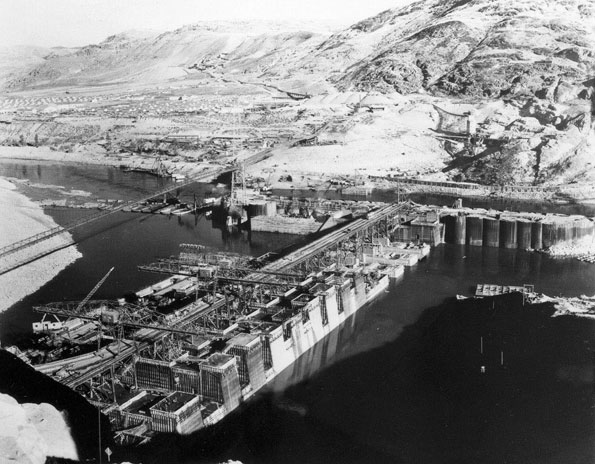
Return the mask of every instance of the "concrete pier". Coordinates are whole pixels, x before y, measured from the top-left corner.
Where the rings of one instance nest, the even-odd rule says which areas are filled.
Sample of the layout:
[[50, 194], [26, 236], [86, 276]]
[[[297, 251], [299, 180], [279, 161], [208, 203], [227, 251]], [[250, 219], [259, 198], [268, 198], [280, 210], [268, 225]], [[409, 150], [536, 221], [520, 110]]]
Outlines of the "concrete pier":
[[479, 216], [468, 216], [466, 224], [466, 240], [468, 245], [475, 246], [483, 246], [483, 218]]
[[499, 219], [485, 218], [483, 220], [483, 245], [490, 247], [500, 247], [500, 228]]
[[517, 245], [519, 249], [528, 249], [532, 248], [531, 244], [532, 240], [532, 223], [527, 220], [517, 220]]
[[535, 250], [542, 249], [543, 245], [542, 237], [543, 229], [543, 224], [540, 222], [532, 222], [531, 225], [531, 247]]
[[445, 242], [451, 244], [464, 245], [466, 241], [466, 216], [462, 214], [454, 215], [448, 214], [450, 215], [443, 216], [440, 221], [444, 223], [445, 231]]
[[555, 244], [557, 240], [557, 229], [556, 224], [550, 222], [544, 222], [542, 228], [543, 232], [542, 233], [542, 248], [548, 248]]
[[509, 218], [504, 218], [500, 220], [500, 246], [504, 248], [513, 249], [517, 248], [517, 223], [515, 219]]
[[466, 221], [467, 217], [463, 214], [459, 214], [455, 219], [455, 230], [454, 243], [458, 245], [464, 245], [466, 242]]

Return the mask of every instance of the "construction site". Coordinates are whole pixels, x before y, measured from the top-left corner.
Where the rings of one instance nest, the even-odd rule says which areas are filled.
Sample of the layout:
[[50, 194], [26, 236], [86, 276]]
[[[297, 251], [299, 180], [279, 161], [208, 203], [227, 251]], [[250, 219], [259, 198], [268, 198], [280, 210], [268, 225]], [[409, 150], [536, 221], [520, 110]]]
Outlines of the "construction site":
[[110, 418], [116, 436], [124, 443], [139, 443], [160, 432], [188, 433], [218, 421], [248, 399], [265, 384], [329, 334], [348, 318], [387, 289], [390, 280], [402, 277], [404, 265], [411, 265], [428, 255], [429, 247], [421, 244], [404, 247], [387, 262], [372, 258], [374, 247], [390, 245], [390, 233], [409, 204], [374, 206], [366, 215], [354, 218], [302, 247], [281, 256], [272, 253], [256, 258], [226, 253], [212, 253], [197, 244], [182, 245], [179, 255], [141, 266], [139, 270], [170, 275], [165, 280], [115, 301], [92, 300], [93, 295], [109, 277], [111, 269], [82, 301], [44, 304], [33, 308], [44, 317], [32, 329], [41, 336], [39, 346], [35, 350], [21, 351], [14, 347], [10, 349], [38, 370], [82, 394]]
[[[97, 419], [99, 435], [84, 458], [103, 460], [108, 441], [118, 462], [201, 462], [192, 446], [222, 428], [221, 453], [212, 463], [236, 457], [247, 462], [396, 462], [407, 456], [412, 461], [502, 461], [593, 460], [588, 431], [592, 421], [591, 328], [595, 254], [595, 94], [592, 9], [581, 0], [561, 2], [449, 1], [427, 0], [365, 14], [323, 5], [281, 15], [289, 21], [212, 21], [203, 7], [185, 15], [176, 5], [166, 5], [150, 19], [179, 18], [170, 25], [151, 31], [148, 8], [118, 17], [138, 24], [126, 33], [115, 22], [104, 38], [75, 32], [58, 9], [25, 12], [27, 20], [41, 14], [39, 31], [72, 32], [77, 42], [11, 46], [20, 31], [6, 27], [7, 48], [0, 56], [0, 213], [5, 219], [0, 226], [0, 334], [2, 353], [50, 387], [33, 399], [34, 381], [5, 379], [4, 390], [18, 402], [53, 402], [51, 385], [83, 404], [76, 432], [86, 432], [85, 422]], [[581, 315], [583, 326], [550, 322], [547, 310], [523, 308], [537, 290], [559, 296], [557, 315]], [[157, 449], [169, 439], [182, 456], [129, 459], [123, 451]], [[247, 411], [267, 426], [250, 422], [234, 436], [234, 421]], [[16, 4], [5, 12], [11, 27], [24, 29]], [[512, 294], [522, 293], [522, 307], [515, 308]], [[67, 404], [56, 402], [56, 407], [74, 417]], [[333, 25], [299, 20], [304, 15]], [[256, 455], [261, 436], [266, 452]], [[543, 404], [551, 420], [543, 422]], [[565, 297], [581, 300], [563, 305]]]
[[[32, 326], [40, 341], [33, 349], [8, 348], [36, 369], [80, 393], [109, 417], [116, 438], [123, 444], [143, 443], [159, 432], [187, 434], [217, 422], [239, 406], [361, 308], [385, 292], [391, 279], [401, 279], [405, 268], [428, 256], [432, 247], [445, 244], [537, 250], [594, 235], [594, 222], [587, 217], [494, 211], [464, 208], [459, 200], [451, 208], [420, 205], [409, 201], [390, 203], [279, 197], [247, 186], [242, 168], [232, 168], [231, 194], [218, 201], [199, 205], [231, 228], [255, 227], [308, 236], [307, 244], [255, 257], [212, 251], [197, 243], [182, 244], [178, 255], [138, 266], [140, 271], [166, 275], [164, 280], [113, 301], [93, 300], [93, 295], [110, 276], [111, 269], [82, 301], [49, 303], [33, 307], [43, 318]], [[146, 199], [118, 204], [87, 219], [95, 220], [120, 210], [156, 213], [160, 208], [136, 209], [167, 193], [162, 191]], [[0, 250], [8, 256], [66, 230], [60, 228]], [[190, 212], [200, 214], [197, 203]], [[17, 261], [12, 266], [26, 265]]]

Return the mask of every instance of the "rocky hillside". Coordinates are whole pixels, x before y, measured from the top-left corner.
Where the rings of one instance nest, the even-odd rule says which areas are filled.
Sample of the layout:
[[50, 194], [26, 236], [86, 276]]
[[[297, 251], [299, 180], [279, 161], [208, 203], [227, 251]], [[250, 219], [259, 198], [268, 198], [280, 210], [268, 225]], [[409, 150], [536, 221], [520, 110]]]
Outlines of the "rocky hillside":
[[525, 92], [546, 92], [560, 79], [581, 87], [588, 87], [587, 80], [593, 77], [595, 66], [595, 3], [591, 0], [522, 0], [515, 2], [500, 0], [421, 0], [401, 9], [389, 10], [354, 25], [348, 29], [330, 37], [321, 48], [321, 56], [344, 53], [358, 44], [365, 43], [368, 48], [376, 50], [355, 62], [335, 81], [340, 87], [411, 93], [422, 89], [454, 95], [480, 97], [497, 97]]
[[[222, 96], [263, 95], [273, 89], [305, 94], [312, 97], [301, 104], [299, 115], [310, 115], [317, 124], [328, 117], [343, 117], [341, 153], [347, 157], [363, 131], [383, 143], [376, 160], [393, 160], [395, 151], [405, 154], [409, 150], [397, 145], [410, 135], [409, 152], [434, 155], [426, 165], [398, 161], [414, 175], [430, 175], [435, 179], [467, 180], [491, 184], [529, 183], [533, 184], [595, 182], [592, 155], [595, 145], [592, 119], [595, 103], [595, 0], [420, 0], [401, 8], [387, 10], [334, 33], [307, 25], [236, 23], [203, 23], [156, 35], [116, 34], [103, 42], [66, 53], [45, 56], [39, 64], [11, 74], [5, 89], [11, 92], [59, 88], [71, 94], [116, 83], [118, 89], [194, 89], [197, 99]], [[376, 114], [365, 127], [353, 120], [354, 104], [379, 93], [388, 95], [393, 102], [382, 115]], [[4, 132], [7, 140], [33, 140], [37, 119], [11, 123], [7, 115]], [[465, 139], [464, 129], [446, 135], [441, 123], [444, 115], [438, 107], [461, 118], [468, 111], [473, 138]], [[43, 130], [69, 135], [70, 121], [47, 118]], [[17, 106], [31, 103], [5, 100], [8, 115]], [[90, 140], [105, 137], [96, 124]], [[43, 114], [58, 114], [54, 107], [40, 109]], [[43, 142], [48, 134], [41, 133], [36, 135]], [[398, 163], [385, 168], [396, 170]]]
[[[52, 456], [85, 461], [96, 457], [98, 431], [97, 410], [77, 393], [38, 372], [30, 366], [3, 349], [0, 349], [0, 462], [21, 463], [44, 463], [46, 456]], [[112, 445], [109, 435], [109, 420], [102, 416], [101, 424], [105, 445]]]
[[[595, 71], [595, 0], [521, 0], [514, 2], [503, 0], [420, 0], [404, 8], [388, 10], [332, 35], [310, 25], [238, 23], [202, 23], [157, 35], [121, 34], [110, 37], [101, 43], [84, 47], [69, 53], [50, 53], [32, 69], [12, 74], [7, 87], [14, 89], [44, 86], [90, 85], [117, 82], [158, 82], [187, 79], [202, 71], [239, 76], [247, 74], [265, 79], [290, 80], [300, 75], [310, 75], [310, 81], [326, 80], [341, 90], [374, 90], [407, 94], [423, 90], [448, 95], [495, 98], [527, 92], [540, 96], [556, 90], [560, 80], [565, 83], [558, 96], [567, 99], [589, 91]], [[571, 92], [567, 86], [577, 86]]]
[[0, 461], [5, 462], [10, 462], [14, 464], [44, 464], [49, 456], [74, 460], [78, 460], [78, 456], [75, 443], [70, 434], [70, 430], [63, 415], [48, 403], [36, 404], [29, 403], [19, 404], [15, 399], [8, 395], [0, 393], [0, 415], [2, 419], [0, 429]]
[[87, 46], [70, 53], [50, 53], [32, 69], [12, 74], [7, 87], [14, 89], [44, 86], [92, 85], [119, 82], [159, 82], [188, 79], [202, 72], [241, 76], [247, 74], [270, 80], [291, 80], [309, 74], [309, 81], [327, 81], [341, 90], [374, 90], [407, 94], [424, 90], [434, 93], [461, 96], [497, 98], [528, 92], [540, 96], [556, 91], [563, 80], [557, 96], [564, 100], [586, 94], [595, 71], [595, 2], [591, 0], [521, 0], [514, 2], [503, 0], [421, 0], [399, 9], [388, 10], [334, 34], [313, 31], [312, 25], [267, 24], [243, 23], [202, 23], [157, 35], [121, 34], [110, 37], [100, 44]]

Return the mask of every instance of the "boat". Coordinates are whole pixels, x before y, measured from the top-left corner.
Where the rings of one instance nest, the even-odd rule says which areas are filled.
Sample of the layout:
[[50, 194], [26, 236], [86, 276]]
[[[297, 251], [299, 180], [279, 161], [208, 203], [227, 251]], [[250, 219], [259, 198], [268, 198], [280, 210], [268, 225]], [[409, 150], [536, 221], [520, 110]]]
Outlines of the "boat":
[[172, 213], [177, 207], [177, 205], [169, 205], [159, 211], [160, 215], [161, 214], [167, 215]]
[[178, 205], [178, 207], [171, 211], [171, 214], [179, 216], [188, 214], [194, 211], [186, 204], [180, 204], [182, 205]]
[[139, 212], [143, 210], [143, 209], [147, 207], [147, 204], [143, 202], [130, 208], [130, 211], [133, 212]]
[[167, 206], [165, 203], [151, 203], [140, 211], [143, 213], [155, 213]]

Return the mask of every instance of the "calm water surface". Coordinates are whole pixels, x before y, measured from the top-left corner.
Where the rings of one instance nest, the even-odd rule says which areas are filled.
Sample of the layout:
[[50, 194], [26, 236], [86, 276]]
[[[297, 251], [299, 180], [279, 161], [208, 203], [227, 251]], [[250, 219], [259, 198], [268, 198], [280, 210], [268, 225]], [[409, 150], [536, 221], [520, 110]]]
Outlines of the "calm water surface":
[[280, 375], [260, 395], [218, 427], [186, 438], [168, 437], [121, 457], [142, 462], [163, 462], [167, 458], [186, 463], [216, 462], [232, 458], [247, 463], [401, 462], [406, 463], [523, 463], [594, 462], [595, 448], [593, 349], [595, 345], [595, 323], [590, 320], [567, 317], [551, 318], [552, 308], [540, 306], [524, 306], [518, 296], [495, 300], [454, 300], [452, 294], [469, 294], [476, 283], [534, 283], [538, 291], [566, 295], [595, 294], [595, 267], [568, 260], [553, 260], [541, 255], [518, 251], [440, 245], [426, 261], [407, 271], [402, 281], [391, 284], [390, 291], [359, 312]]
[[[477, 283], [514, 284], [530, 283], [546, 295], [595, 295], [595, 266], [577, 261], [552, 259], [543, 255], [514, 250], [444, 245], [435, 248], [429, 258], [406, 271], [405, 276], [371, 305], [364, 308], [275, 379], [263, 392], [216, 427], [189, 437], [162, 437], [147, 447], [118, 452], [116, 457], [137, 462], [217, 462], [232, 458], [247, 463], [311, 463], [344, 462], [463, 463], [472, 462], [515, 463], [594, 462], [595, 456], [593, 348], [595, 323], [589, 320], [567, 317], [551, 318], [552, 308], [523, 306], [519, 298], [455, 301], [454, 294], [470, 294]], [[136, 265], [177, 253], [179, 242], [202, 243], [212, 248], [256, 255], [289, 244], [294, 237], [270, 234], [226, 234], [202, 218], [153, 216], [121, 213], [75, 233], [84, 257], [64, 270], [48, 284], [0, 316], [0, 339], [11, 338], [26, 331], [35, 317], [30, 310], [31, 304], [83, 297], [112, 265], [117, 268], [96, 296], [102, 298], [116, 297], [162, 278], [136, 271]], [[125, 180], [109, 187], [124, 194], [131, 191]], [[71, 220], [69, 211], [52, 211], [58, 222]], [[56, 174], [47, 182], [77, 188]], [[99, 169], [94, 175], [98, 184], [105, 182]], [[45, 179], [45, 167], [38, 174]]]

